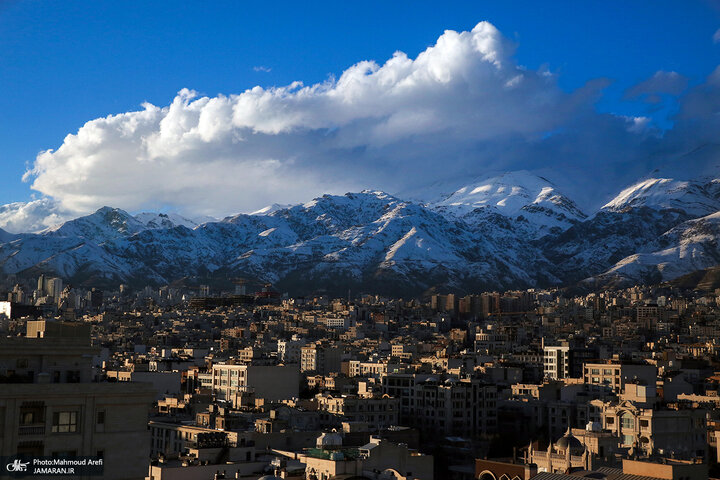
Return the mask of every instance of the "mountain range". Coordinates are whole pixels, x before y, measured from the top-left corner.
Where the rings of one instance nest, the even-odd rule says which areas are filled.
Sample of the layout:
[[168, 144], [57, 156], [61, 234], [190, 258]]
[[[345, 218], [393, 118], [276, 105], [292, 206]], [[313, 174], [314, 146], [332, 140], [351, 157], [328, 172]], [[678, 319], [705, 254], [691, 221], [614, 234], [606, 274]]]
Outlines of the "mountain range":
[[28, 278], [44, 273], [59, 276], [74, 285], [110, 287], [123, 283], [137, 286], [169, 284], [175, 282], [204, 283], [230, 289], [232, 279], [240, 277], [259, 283], [273, 283], [277, 289], [303, 295], [320, 290], [343, 295], [350, 290], [392, 295], [417, 296], [429, 291], [477, 292], [487, 290], [580, 285], [590, 289], [670, 280], [720, 264], [720, 180], [711, 175], [688, 180], [648, 176], [623, 189], [609, 202], [594, 212], [585, 212], [549, 180], [523, 170], [475, 179], [448, 192], [410, 201], [379, 191], [326, 195], [299, 205], [274, 205], [250, 214], [241, 214], [219, 220], [191, 219], [175, 214], [151, 213], [130, 214], [120, 209], [107, 207], [40, 232], [13, 234], [0, 230], [0, 271]]

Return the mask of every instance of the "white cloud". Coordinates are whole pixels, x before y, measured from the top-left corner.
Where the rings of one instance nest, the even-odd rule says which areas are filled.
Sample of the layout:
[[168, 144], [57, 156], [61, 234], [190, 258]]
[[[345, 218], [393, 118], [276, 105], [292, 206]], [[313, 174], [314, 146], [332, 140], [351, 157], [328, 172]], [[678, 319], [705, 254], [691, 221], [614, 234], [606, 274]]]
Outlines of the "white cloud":
[[719, 29], [717, 30], [716, 30], [712, 37], [713, 41], [714, 44], [720, 43], [720, 29]]
[[[482, 22], [470, 32], [445, 31], [436, 44], [413, 59], [399, 51], [382, 66], [367, 60], [350, 67], [335, 81], [307, 86], [297, 82], [285, 87], [253, 88], [237, 95], [199, 98], [194, 91], [183, 89], [167, 108], [146, 104], [142, 110], [91, 120], [74, 135], [68, 135], [59, 149], [42, 152], [24, 178], [32, 180], [32, 188], [58, 200], [67, 209], [86, 212], [105, 204], [133, 210], [158, 204], [174, 204], [191, 213], [221, 214], [255, 209], [270, 203], [304, 200], [310, 195], [370, 186], [388, 188], [403, 183], [390, 175], [397, 170], [393, 164], [427, 150], [448, 151], [441, 143], [457, 145], [454, 149], [501, 136], [535, 137], [560, 125], [572, 108], [573, 97], [559, 91], [553, 77], [519, 68], [512, 59], [513, 47], [491, 24]], [[437, 160], [413, 158], [420, 166]]]
[[58, 203], [47, 197], [27, 202], [17, 202], [4, 205], [0, 205], [0, 228], [12, 233], [36, 232], [59, 224], [74, 217], [73, 212], [69, 212], [62, 209]]
[[446, 31], [435, 44], [413, 59], [398, 51], [382, 65], [364, 60], [346, 69], [338, 79], [307, 86], [297, 82], [281, 87], [255, 87], [239, 94], [209, 98], [184, 88], [167, 107], [144, 104], [142, 110], [90, 120], [75, 134], [67, 136], [59, 148], [40, 153], [25, 177], [36, 191], [56, 200], [64, 211], [85, 213], [107, 204], [132, 211], [170, 205], [188, 215], [208, 214], [217, 216], [252, 211], [272, 203], [295, 203], [320, 194], [373, 188], [396, 192], [446, 178], [466, 179], [493, 170], [534, 170], [584, 195], [602, 197], [626, 177], [628, 181], [646, 172], [647, 165], [637, 159], [640, 142], [648, 142], [645, 119], [634, 120], [630, 129], [626, 118], [595, 113], [594, 104], [607, 82], [600, 79], [569, 94], [558, 88], [554, 74], [526, 69], [514, 61], [514, 46], [493, 25], [482, 21], [470, 32]]
[[272, 71], [272, 69], [271, 68], [266, 66], [261, 65], [259, 66], [254, 66], [253, 69], [256, 72], [263, 72], [268, 73]]

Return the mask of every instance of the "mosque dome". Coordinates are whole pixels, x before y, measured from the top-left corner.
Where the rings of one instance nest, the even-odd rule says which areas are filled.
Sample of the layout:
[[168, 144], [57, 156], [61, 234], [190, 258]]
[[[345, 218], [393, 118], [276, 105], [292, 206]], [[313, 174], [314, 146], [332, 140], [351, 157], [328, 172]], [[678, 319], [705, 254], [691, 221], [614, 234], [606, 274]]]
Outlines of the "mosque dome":
[[316, 444], [317, 448], [324, 448], [322, 449], [334, 448], [342, 446], [343, 440], [342, 435], [335, 431], [328, 433], [322, 433], [318, 438]]
[[564, 452], [570, 449], [571, 455], [580, 455], [584, 452], [585, 448], [581, 441], [571, 434], [569, 427], [566, 434], [558, 440], [555, 444], [556, 450]]

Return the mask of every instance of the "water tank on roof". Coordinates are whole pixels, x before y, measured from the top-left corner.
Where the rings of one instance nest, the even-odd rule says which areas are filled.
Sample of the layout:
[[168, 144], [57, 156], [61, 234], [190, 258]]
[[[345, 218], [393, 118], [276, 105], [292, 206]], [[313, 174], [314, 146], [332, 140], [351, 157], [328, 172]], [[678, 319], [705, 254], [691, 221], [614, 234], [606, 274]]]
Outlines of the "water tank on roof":
[[591, 432], [599, 432], [603, 429], [600, 423], [596, 421], [591, 421], [587, 423], [586, 427], [586, 431]]

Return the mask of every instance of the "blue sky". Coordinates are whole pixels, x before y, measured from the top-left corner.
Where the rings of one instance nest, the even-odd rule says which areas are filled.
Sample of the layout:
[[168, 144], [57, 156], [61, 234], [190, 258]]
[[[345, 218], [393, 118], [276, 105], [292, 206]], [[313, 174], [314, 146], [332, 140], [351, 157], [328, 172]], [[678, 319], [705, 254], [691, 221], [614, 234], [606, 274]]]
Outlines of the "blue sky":
[[[41, 150], [59, 148], [67, 134], [74, 134], [87, 121], [113, 114], [137, 110], [146, 101], [161, 107], [168, 106], [180, 89], [189, 88], [204, 96], [238, 94], [254, 86], [282, 86], [298, 80], [309, 86], [341, 75], [349, 66], [366, 59], [382, 64], [399, 49], [412, 58], [436, 42], [444, 30], [469, 31], [480, 21], [490, 21], [516, 49], [512, 59], [527, 70], [554, 72], [558, 89], [570, 94], [596, 78], [610, 80], [591, 103], [595, 111], [635, 117], [650, 117], [661, 129], [673, 126], [670, 117], [677, 107], [676, 95], [654, 104], [625, 98], [627, 90], [659, 71], [675, 71], [687, 78], [689, 86], [701, 84], [720, 62], [720, 44], [713, 42], [713, 35], [720, 27], [720, 4], [713, 2], [642, 1], [470, 2], [134, 2], [98, 1], [46, 2], [29, 0], [0, 2], [0, 129], [0, 164], [4, 172], [4, 188], [0, 190], [0, 204], [42, 196], [50, 191], [35, 192], [20, 178]], [[156, 199], [143, 205], [166, 208], [168, 199]]]

